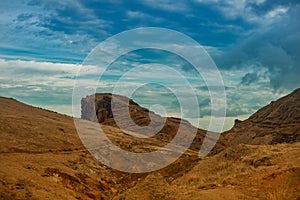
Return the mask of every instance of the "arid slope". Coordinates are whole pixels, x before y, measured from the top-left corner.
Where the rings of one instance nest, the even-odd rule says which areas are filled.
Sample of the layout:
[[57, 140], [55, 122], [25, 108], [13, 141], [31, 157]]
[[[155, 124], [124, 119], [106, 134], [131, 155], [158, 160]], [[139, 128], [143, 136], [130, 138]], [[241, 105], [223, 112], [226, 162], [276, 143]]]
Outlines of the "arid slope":
[[300, 142], [300, 88], [295, 90], [290, 94], [279, 99], [262, 108], [255, 113], [244, 121], [240, 121], [236, 120], [236, 122], [233, 128], [227, 132], [223, 134], [231, 145], [244, 144], [268, 144], [287, 143]]
[[[75, 128], [73, 118], [53, 112], [30, 106], [12, 99], [0, 97], [0, 102], [0, 160], [0, 197], [6, 199], [99, 199], [109, 199], [116, 194], [121, 192], [135, 185], [138, 180], [141, 180], [149, 174], [135, 174], [123, 173], [109, 168], [103, 165], [98, 161], [86, 150], [78, 136]], [[107, 135], [114, 143], [127, 150], [140, 152], [156, 150], [162, 143], [154, 138], [150, 139], [145, 142], [138, 141], [119, 130], [117, 127], [102, 125], [102, 128]], [[190, 170], [198, 162], [197, 152], [188, 151], [173, 164], [159, 171], [169, 182]], [[84, 120], [80, 121], [88, 128], [95, 127], [95, 123]]]
[[[260, 145], [249, 145], [233, 143], [233, 146], [199, 161], [197, 152], [192, 148], [174, 163], [167, 167], [153, 173], [135, 174], [123, 173], [105, 166], [98, 161], [86, 150], [78, 136], [75, 128], [73, 118], [53, 112], [30, 106], [9, 98], [0, 98], [0, 160], [0, 199], [153, 199], [267, 199], [271, 200], [280, 199], [299, 199], [300, 193], [300, 142], [280, 139], [277, 143], [283, 142], [286, 144]], [[166, 141], [161, 141], [160, 138], [153, 137], [146, 140], [138, 140], [124, 133], [114, 125], [111, 117], [107, 122], [101, 125], [102, 129], [115, 144], [126, 150], [139, 152], [152, 151], [164, 145]], [[240, 122], [239, 126], [244, 123], [247, 129], [235, 129], [231, 136], [239, 138], [238, 134], [242, 134], [253, 126], [256, 130], [255, 135], [270, 134], [261, 130], [272, 130], [272, 124], [267, 125], [267, 129], [259, 129], [255, 119], [261, 123], [266, 117], [260, 117], [260, 113], [272, 112], [281, 106], [277, 105], [275, 107], [264, 108], [255, 115], [251, 122]], [[289, 103], [282, 109], [289, 111], [281, 114], [286, 114], [296, 120], [299, 113], [297, 105], [299, 101], [294, 101], [282, 98]], [[292, 130], [299, 125], [299, 121], [276, 121], [276, 117], [273, 125], [280, 130]], [[87, 127], [94, 127], [96, 123], [85, 120], [79, 120]], [[170, 119], [172, 123], [168, 125], [173, 126], [177, 119]], [[297, 134], [297, 132], [283, 132], [288, 135]], [[164, 134], [173, 129], [165, 129]], [[250, 143], [246, 140], [240, 143]], [[288, 114], [295, 111], [295, 114]], [[290, 96], [295, 99], [294, 95]], [[190, 126], [187, 122], [186, 126]]]

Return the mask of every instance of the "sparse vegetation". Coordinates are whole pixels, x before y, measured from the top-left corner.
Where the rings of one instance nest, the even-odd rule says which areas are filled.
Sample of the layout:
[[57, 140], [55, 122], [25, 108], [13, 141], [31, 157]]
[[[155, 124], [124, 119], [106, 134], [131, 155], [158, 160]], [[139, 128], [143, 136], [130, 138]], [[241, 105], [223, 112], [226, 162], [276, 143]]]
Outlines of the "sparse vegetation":
[[[234, 200], [239, 199], [250, 200], [254, 199], [263, 200], [299, 200], [300, 194], [300, 142], [266, 145], [252, 145], [240, 144], [234, 145], [222, 151], [218, 150], [218, 154], [209, 156], [199, 161], [196, 149], [190, 149], [174, 163], [156, 172], [140, 174], [125, 173], [108, 168], [96, 160], [83, 146], [76, 132], [72, 118], [26, 105], [10, 99], [0, 99], [0, 105], [2, 109], [0, 113], [0, 131], [1, 135], [0, 150], [0, 199], [119, 199], [167, 199], [183, 199]], [[156, 138], [151, 138], [146, 142], [134, 140], [132, 136], [124, 134], [121, 130], [114, 126], [101, 124], [101, 127], [112, 141], [126, 150], [138, 152], [147, 152], [155, 150], [162, 146], [162, 142]], [[175, 131], [172, 127], [181, 121], [175, 120], [169, 122], [168, 131]], [[21, 126], [14, 126], [22, 120], [27, 121]], [[93, 122], [83, 121], [87, 128]], [[244, 123], [240, 121], [239, 126]]]

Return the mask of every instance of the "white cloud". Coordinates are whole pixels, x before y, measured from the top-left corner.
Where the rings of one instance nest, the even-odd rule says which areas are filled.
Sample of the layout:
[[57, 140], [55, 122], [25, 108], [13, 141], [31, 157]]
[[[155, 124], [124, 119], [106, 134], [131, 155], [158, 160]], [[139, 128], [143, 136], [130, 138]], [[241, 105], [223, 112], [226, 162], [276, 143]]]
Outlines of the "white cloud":
[[[99, 74], [103, 69], [95, 66], [83, 66], [75, 64], [52, 63], [48, 62], [25, 61], [21, 60], [9, 60], [9, 61], [0, 59], [0, 67], [1, 71], [0, 78], [0, 89], [26, 88], [29, 91], [33, 92], [37, 92], [44, 91], [50, 88], [57, 91], [66, 90], [71, 91], [74, 85], [74, 79], [79, 69], [82, 69], [80, 75]], [[91, 80], [87, 77], [88, 78], [76, 80], [83, 85], [88, 86], [94, 84], [93, 80]]]
[[21, 87], [24, 85], [16, 84], [10, 84], [0, 83], [0, 88], [8, 89]]
[[127, 11], [127, 17], [130, 19], [145, 20], [147, 20], [155, 22], [163, 22], [164, 20], [163, 18], [151, 16], [151, 15], [138, 11]]
[[127, 11], [127, 16], [131, 18], [146, 18], [149, 16], [147, 14], [137, 11]]
[[285, 14], [289, 9], [288, 7], [284, 7], [280, 6], [268, 12], [265, 16], [267, 18], [271, 19], [278, 16]]
[[178, 0], [179, 1], [165, 0], [145, 0], [140, 2], [147, 6], [153, 8], [160, 10], [168, 11], [169, 12], [187, 12], [189, 9], [187, 5], [186, 1]]
[[207, 4], [215, 8], [220, 11], [226, 18], [231, 19], [241, 18], [248, 22], [256, 23], [258, 24], [262, 24], [271, 23], [274, 18], [281, 15], [285, 14], [289, 9], [288, 7], [279, 6], [271, 10], [264, 14], [257, 14], [255, 9], [253, 8], [252, 4], [256, 4], [258, 6], [266, 2], [266, 0], [229, 0], [225, 1], [221, 0], [213, 0], [209, 1], [203, 0], [195, 0], [195, 2], [203, 4]]
[[101, 68], [100, 68], [96, 66], [86, 66], [88, 65], [83, 66], [79, 64], [54, 63], [48, 62], [27, 61], [21, 60], [8, 60], [0, 59], [0, 67], [2, 72], [3, 72], [1, 77], [3, 78], [8, 77], [6, 73], [17, 73], [13, 75], [16, 75], [21, 72], [20, 76], [21, 75], [23, 76], [30, 75], [28, 76], [33, 76], [38, 73], [38, 76], [42, 76], [57, 75], [62, 75], [75, 76], [78, 71], [78, 70], [82, 68], [81, 75], [91, 74], [99, 72], [99, 69], [101, 72]]

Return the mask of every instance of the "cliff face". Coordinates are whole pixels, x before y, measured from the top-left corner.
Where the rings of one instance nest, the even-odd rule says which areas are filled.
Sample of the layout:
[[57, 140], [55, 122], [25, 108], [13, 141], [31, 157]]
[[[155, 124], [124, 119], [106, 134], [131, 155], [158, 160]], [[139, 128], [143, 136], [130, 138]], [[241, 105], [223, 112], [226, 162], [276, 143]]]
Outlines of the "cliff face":
[[112, 118], [113, 118], [112, 112], [111, 109], [111, 95], [109, 94], [104, 94], [100, 95], [92, 95], [82, 99], [81, 102], [81, 109], [82, 107], [81, 114], [81, 118], [84, 119], [95, 122], [99, 122], [100, 123], [105, 121], [105, 119]]
[[[139, 106], [139, 105], [132, 100], [124, 96], [116, 95], [112, 99], [112, 94], [106, 93], [96, 93], [98, 94], [91, 95], [86, 97], [81, 100], [81, 107], [82, 109], [81, 114], [81, 118], [91, 121], [96, 122], [107, 124], [113, 123], [112, 120], [114, 117], [112, 112], [112, 108], [114, 108], [117, 114], [121, 114], [125, 113], [125, 109], [129, 109], [129, 111], [133, 120], [140, 124], [148, 125], [150, 119], [149, 116], [149, 110]], [[142, 118], [146, 121], [136, 120], [139, 118]]]
[[285, 143], [300, 142], [300, 89], [297, 89], [290, 94], [277, 100], [262, 108], [255, 113], [246, 120], [244, 121], [237, 121], [232, 129], [224, 133], [224, 134], [228, 141], [232, 145], [236, 145], [241, 143], [250, 144], [268, 144]]

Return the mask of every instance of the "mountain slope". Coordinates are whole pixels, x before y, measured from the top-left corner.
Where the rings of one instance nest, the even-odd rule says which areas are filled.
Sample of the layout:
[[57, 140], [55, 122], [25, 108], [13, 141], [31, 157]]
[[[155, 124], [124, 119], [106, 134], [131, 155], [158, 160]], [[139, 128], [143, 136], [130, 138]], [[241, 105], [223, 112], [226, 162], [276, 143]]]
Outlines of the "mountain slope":
[[300, 89], [296, 89], [292, 93], [273, 102], [259, 110], [251, 116], [245, 121], [237, 121], [232, 129], [223, 134], [231, 145], [235, 145], [243, 143], [246, 144], [270, 144], [283, 143], [300, 142]]
[[[114, 179], [103, 166], [97, 164], [97, 161], [86, 151], [77, 135], [72, 118], [70, 117], [30, 106], [19, 102], [13, 99], [4, 98], [0, 98], [0, 145], [0, 199], [71, 199], [76, 197], [86, 199], [89, 197], [104, 198], [112, 192], [106, 183]], [[93, 176], [90, 183], [85, 185], [82, 182]], [[101, 176], [94, 176], [95, 171], [102, 172]], [[103, 179], [102, 183], [98, 182]], [[102, 186], [101, 190], [97, 189]], [[88, 168], [91, 170], [84, 170]], [[105, 189], [104, 185], [107, 185]]]
[[135, 186], [114, 197], [115, 200], [123, 199], [130, 200], [134, 200], [139, 198], [139, 194], [144, 194], [143, 199], [167, 199], [172, 200], [183, 199], [196, 200], [200, 199], [215, 200], [235, 200], [239, 199], [252, 200], [298, 200], [300, 196], [300, 160], [299, 156], [300, 150], [300, 143], [294, 143], [292, 144], [262, 145], [238, 145], [230, 148], [212, 157], [207, 157], [201, 161], [190, 171], [186, 174], [170, 183], [166, 184], [165, 181], [159, 174], [154, 177], [152, 175], [141, 181]]
[[[106, 167], [97, 160], [86, 150], [78, 136], [75, 128], [73, 118], [53, 112], [30, 106], [12, 99], [0, 97], [0, 160], [0, 199], [109, 199], [117, 193], [135, 185], [138, 180], [142, 180], [149, 174], [135, 174], [123, 173]], [[112, 126], [100, 125], [108, 137], [116, 144], [127, 150], [131, 148], [138, 152], [152, 151], [162, 146], [161, 141], [154, 138], [150, 139], [145, 142], [140, 142], [125, 134], [119, 129]], [[173, 164], [159, 171], [169, 181], [181, 176], [192, 168], [199, 161], [197, 153], [189, 150]], [[89, 129], [94, 127], [95, 123], [84, 120], [80, 121]]]
[[[300, 142], [271, 145], [234, 145], [215, 155], [206, 157], [202, 160], [198, 160], [198, 152], [190, 149], [174, 163], [158, 171], [150, 173], [136, 174], [125, 173], [106, 167], [97, 160], [86, 150], [78, 136], [75, 129], [73, 118], [53, 112], [30, 106], [12, 99], [0, 97], [0, 199], [140, 199], [252, 199], [297, 199], [300, 195], [299, 191], [300, 183]], [[104, 120], [101, 126], [108, 138], [125, 150], [140, 152], [152, 151], [161, 147], [167, 142], [154, 137], [138, 140], [117, 128], [112, 117]], [[298, 111], [298, 95], [292, 94], [294, 101], [284, 98], [281, 104], [274, 107], [258, 111], [259, 115], [253, 118], [252, 124], [255, 128], [267, 117], [260, 117], [260, 114], [269, 113], [283, 105], [288, 105], [294, 109], [282, 107], [290, 112]], [[282, 127], [295, 129], [299, 126], [298, 113], [287, 115], [291, 117], [272, 124], [280, 130]], [[169, 127], [165, 132], [177, 130], [173, 123], [178, 124], [179, 119], [170, 118]], [[93, 128], [98, 123], [77, 119], [88, 128]], [[273, 131], [270, 123], [267, 129], [256, 129], [256, 134], [264, 135], [268, 130]], [[144, 121], [144, 116], [140, 117], [140, 123]], [[251, 126], [241, 130], [247, 131]], [[282, 104], [287, 100], [290, 104]], [[278, 116], [273, 114], [269, 116], [276, 116], [275, 122]], [[190, 126], [186, 122], [185, 127]]]

